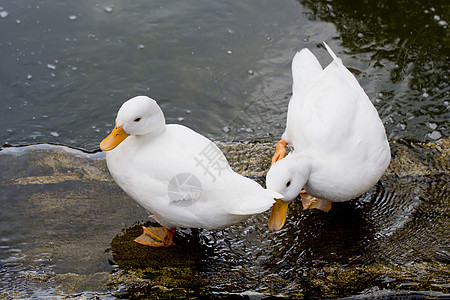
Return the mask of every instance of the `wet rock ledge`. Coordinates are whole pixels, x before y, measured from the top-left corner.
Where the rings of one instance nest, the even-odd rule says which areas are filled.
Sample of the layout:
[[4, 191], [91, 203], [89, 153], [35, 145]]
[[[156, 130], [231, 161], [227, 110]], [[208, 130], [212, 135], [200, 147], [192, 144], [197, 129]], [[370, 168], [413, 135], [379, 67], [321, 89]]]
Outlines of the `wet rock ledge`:
[[[179, 229], [175, 240], [176, 246], [165, 249], [146, 248], [132, 241], [140, 232], [140, 226], [148, 222], [148, 214], [117, 187], [107, 171], [103, 153], [88, 153], [62, 146], [40, 145], [21, 147], [3, 147], [0, 151], [0, 298], [58, 297], [127, 298], [226, 298], [260, 299], [268, 296], [299, 298], [337, 298], [355, 296], [360, 298], [401, 296], [407, 299], [436, 299], [450, 294], [450, 235], [450, 178], [449, 165], [450, 139], [444, 139], [436, 143], [426, 143], [402, 140], [391, 141], [393, 159], [386, 173], [377, 185], [358, 199], [334, 206], [331, 212], [303, 211], [298, 201], [291, 206], [285, 228], [277, 233], [269, 233], [267, 226], [268, 212], [221, 231]], [[263, 184], [275, 143], [218, 143], [234, 170]]]

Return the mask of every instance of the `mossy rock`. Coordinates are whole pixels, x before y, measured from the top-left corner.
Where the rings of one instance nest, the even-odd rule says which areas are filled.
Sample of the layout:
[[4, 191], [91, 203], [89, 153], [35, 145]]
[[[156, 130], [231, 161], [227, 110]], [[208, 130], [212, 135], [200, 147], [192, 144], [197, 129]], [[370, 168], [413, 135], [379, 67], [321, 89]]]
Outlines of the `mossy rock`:
[[[142, 225], [150, 225], [148, 213], [120, 190], [108, 173], [103, 153], [87, 153], [61, 146], [41, 145], [17, 148], [11, 146], [0, 150], [0, 203], [2, 239], [0, 257], [4, 262], [0, 276], [0, 298], [28, 298], [44, 288], [49, 296], [70, 297], [74, 295], [103, 296], [138, 299], [178, 298], [217, 299], [284, 297], [303, 299], [309, 298], [370, 297], [416, 297], [420, 299], [437, 298], [450, 293], [449, 281], [450, 243], [450, 204], [449, 139], [434, 144], [407, 140], [391, 140], [392, 161], [384, 176], [373, 188], [360, 197], [346, 203], [335, 204], [329, 213], [314, 210], [303, 211], [299, 201], [291, 202], [285, 227], [277, 233], [270, 233], [267, 226], [268, 212], [251, 217], [246, 221], [220, 231], [178, 229], [174, 241], [176, 245], [168, 248], [148, 248], [132, 241], [142, 233]], [[218, 143], [234, 170], [263, 184], [275, 143], [243, 142]]]

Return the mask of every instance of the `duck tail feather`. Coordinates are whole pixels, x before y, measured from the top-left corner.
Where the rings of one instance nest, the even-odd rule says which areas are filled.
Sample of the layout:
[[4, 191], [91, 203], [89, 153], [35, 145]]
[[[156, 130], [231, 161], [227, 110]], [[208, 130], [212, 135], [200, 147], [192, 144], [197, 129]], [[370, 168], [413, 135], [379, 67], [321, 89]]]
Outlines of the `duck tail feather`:
[[333, 59], [333, 60], [337, 60], [341, 61], [340, 60], [333, 51], [327, 44], [324, 40], [323, 43], [326, 49]]

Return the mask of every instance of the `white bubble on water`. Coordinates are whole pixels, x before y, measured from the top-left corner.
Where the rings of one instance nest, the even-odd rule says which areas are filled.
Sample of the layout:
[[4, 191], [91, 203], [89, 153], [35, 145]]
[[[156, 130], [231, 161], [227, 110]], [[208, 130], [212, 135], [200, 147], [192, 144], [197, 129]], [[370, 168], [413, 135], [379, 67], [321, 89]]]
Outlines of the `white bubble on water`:
[[5, 18], [10, 14], [6, 11], [2, 11], [1, 10], [0, 15], [1, 18]]
[[403, 130], [403, 132], [406, 128], [406, 125], [403, 123], [398, 123], [397, 127], [401, 129], [399, 130]]
[[77, 16], [75, 15], [70, 15], [69, 18], [69, 20], [73, 21], [77, 19]]
[[47, 68], [52, 69], [50, 70], [55, 70], [56, 68], [56, 66], [52, 64], [47, 64]]
[[442, 136], [442, 135], [439, 131], [435, 130], [432, 132], [427, 134], [429, 138], [433, 139], [434, 140], [440, 139]]
[[53, 131], [49, 133], [51, 134], [50, 135], [54, 136], [55, 137], [59, 137], [59, 134], [57, 132]]
[[445, 27], [447, 26], [447, 22], [444, 20], [440, 20], [438, 23], [438, 25]]

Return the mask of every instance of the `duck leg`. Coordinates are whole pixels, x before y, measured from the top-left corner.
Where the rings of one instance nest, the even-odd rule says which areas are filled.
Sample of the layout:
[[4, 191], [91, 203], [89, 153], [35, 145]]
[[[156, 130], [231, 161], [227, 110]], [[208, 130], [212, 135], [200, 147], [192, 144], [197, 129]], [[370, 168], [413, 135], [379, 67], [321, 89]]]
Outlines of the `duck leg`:
[[327, 212], [331, 209], [333, 203], [327, 200], [324, 200], [314, 197], [310, 195], [304, 190], [303, 189], [300, 193], [300, 194], [302, 201], [303, 208], [304, 210], [311, 209], [318, 209]]
[[276, 150], [276, 151], [272, 159], [272, 164], [273, 164], [279, 160], [280, 160], [285, 156], [287, 143], [286, 142], [284, 139], [282, 139], [277, 143]]
[[148, 246], [157, 247], [167, 247], [172, 245], [176, 245], [172, 242], [174, 235], [176, 231], [176, 228], [169, 229], [162, 225], [155, 215], [152, 215], [151, 217], [162, 226], [160, 227], [147, 227], [143, 226], [143, 234], [135, 239], [134, 241], [140, 244]]
[[163, 226], [161, 227], [147, 227], [143, 226], [143, 234], [135, 239], [134, 241], [140, 244], [153, 247], [168, 247], [172, 245], [176, 245], [172, 242], [174, 235], [176, 231], [176, 228], [169, 229]]

